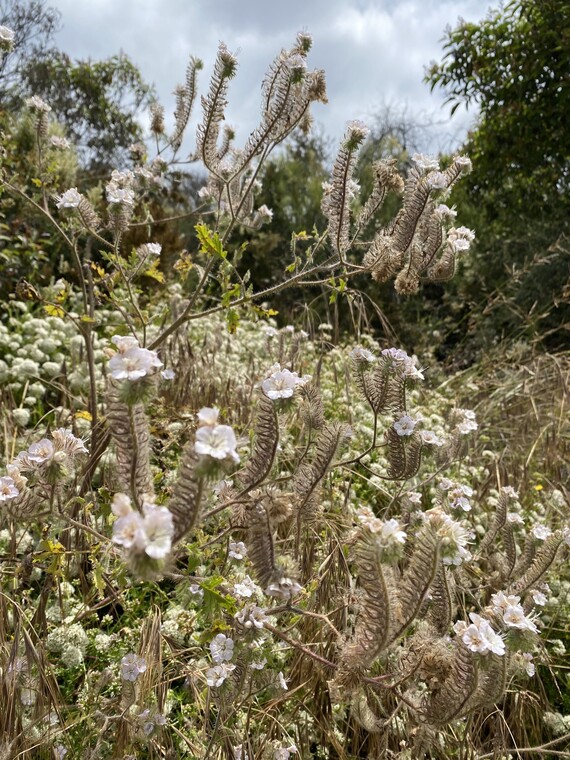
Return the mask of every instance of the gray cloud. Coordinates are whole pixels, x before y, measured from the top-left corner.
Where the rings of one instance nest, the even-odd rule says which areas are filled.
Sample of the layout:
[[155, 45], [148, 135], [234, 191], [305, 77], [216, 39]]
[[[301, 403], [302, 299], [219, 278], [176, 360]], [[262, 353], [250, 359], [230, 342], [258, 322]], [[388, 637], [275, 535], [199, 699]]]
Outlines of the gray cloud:
[[205, 64], [201, 82], [204, 91], [220, 39], [239, 54], [240, 68], [231, 86], [227, 119], [237, 130], [239, 144], [258, 122], [260, 85], [264, 72], [279, 49], [290, 46], [299, 28], [310, 31], [315, 41], [308, 64], [326, 70], [330, 105], [315, 107], [313, 114], [329, 136], [339, 140], [347, 120], [360, 117], [369, 122], [384, 104], [442, 124], [430, 132], [428, 149], [444, 148], [464, 137], [469, 120], [460, 110], [452, 121], [441, 107], [442, 99], [422, 82], [424, 66], [442, 56], [441, 41], [445, 24], [454, 24], [459, 16], [475, 21], [483, 17], [488, 7], [487, 0], [302, 0], [269, 3], [265, 0], [93, 0], [89, 3], [76, 0], [50, 0], [62, 12], [63, 26], [56, 42], [74, 58], [102, 58], [124, 51], [140, 69], [145, 79], [154, 84], [161, 101], [170, 112], [173, 107], [172, 91], [177, 83], [183, 81], [186, 64], [191, 54], [201, 57]]

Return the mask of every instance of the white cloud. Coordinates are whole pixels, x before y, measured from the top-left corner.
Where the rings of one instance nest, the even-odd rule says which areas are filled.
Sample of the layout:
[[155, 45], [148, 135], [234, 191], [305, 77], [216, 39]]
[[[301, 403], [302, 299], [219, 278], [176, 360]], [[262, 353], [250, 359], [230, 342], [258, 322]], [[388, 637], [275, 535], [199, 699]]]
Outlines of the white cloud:
[[124, 51], [140, 69], [145, 79], [153, 84], [168, 112], [172, 112], [174, 103], [172, 93], [176, 84], [183, 81], [188, 58], [192, 54], [204, 59], [205, 68], [201, 75], [201, 91], [205, 90], [219, 41], [223, 40], [232, 51], [239, 50], [239, 73], [230, 88], [227, 121], [237, 128], [237, 143], [243, 142], [258, 120], [260, 84], [267, 66], [280, 48], [291, 45], [298, 29], [308, 29], [314, 37], [314, 47], [309, 59], [310, 66], [326, 69], [330, 105], [316, 107], [313, 114], [327, 134], [339, 140], [347, 120], [355, 118], [369, 119], [386, 102], [397, 108], [406, 106], [409, 114], [434, 114], [433, 118], [446, 123], [432, 139], [432, 148], [449, 143], [449, 135], [458, 130], [462, 137], [468, 119], [460, 112], [452, 123], [441, 109], [442, 96], [432, 93], [422, 81], [424, 65], [442, 56], [441, 40], [445, 25], [455, 23], [459, 14], [474, 21], [483, 17], [489, 4], [486, 0], [296, 0], [281, 3], [264, 0], [95, 0], [85, 4], [76, 0], [50, 0], [61, 12], [64, 27], [57, 40], [60, 47], [74, 58], [102, 58]]

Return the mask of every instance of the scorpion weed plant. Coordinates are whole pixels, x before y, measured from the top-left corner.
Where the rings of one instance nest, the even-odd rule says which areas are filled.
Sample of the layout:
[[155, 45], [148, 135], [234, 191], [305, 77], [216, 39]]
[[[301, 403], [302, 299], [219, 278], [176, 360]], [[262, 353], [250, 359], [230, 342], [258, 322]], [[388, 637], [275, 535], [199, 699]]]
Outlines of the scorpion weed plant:
[[[324, 72], [307, 68], [312, 38], [304, 32], [272, 61], [263, 81], [260, 123], [240, 148], [222, 122], [238, 59], [221, 43], [188, 161], [203, 165], [208, 180], [188, 205], [199, 245], [195, 254], [182, 253], [166, 274], [159, 267], [164, 248], [155, 229], [168, 222], [168, 189], [195, 103], [202, 63], [193, 57], [176, 95], [174, 126], [169, 134], [161, 104], [152, 104], [150, 129], [157, 155], [149, 160], [146, 146], [132, 146], [132, 167], [117, 169], [99, 186], [55, 187], [52, 163], [72, 148], [52, 123], [49, 104], [34, 96], [26, 101], [26, 116], [35, 127], [38, 182], [30, 191], [22, 177], [2, 174], [2, 191], [27, 205], [30, 214], [45, 221], [70, 255], [71, 275], [38, 290], [30, 287], [0, 331], [6, 388], [4, 424], [5, 469], [0, 479], [2, 586], [0, 600], [0, 758], [336, 758], [508, 756], [517, 728], [502, 733], [494, 719], [507, 692], [523, 693], [544, 653], [541, 614], [550, 593], [546, 578], [569, 539], [560, 508], [549, 525], [527, 517], [514, 487], [503, 481], [489, 494], [489, 468], [470, 460], [467, 440], [479, 428], [475, 414], [434, 391], [419, 392], [425, 375], [416, 358], [364, 335], [353, 349], [325, 348], [327, 340], [272, 323], [268, 305], [284, 288], [333, 283], [366, 272], [377, 282], [393, 278], [398, 294], [416, 293], [422, 283], [449, 279], [474, 237], [470, 230], [452, 225], [457, 212], [444, 203], [452, 187], [471, 166], [468, 157], [455, 156], [444, 169], [435, 158], [417, 154], [405, 179], [390, 160], [375, 164], [372, 192], [363, 199], [353, 173], [368, 130], [361, 122], [349, 121], [321, 201], [327, 222], [272, 286], [256, 292], [231, 241], [236, 229], [271, 223], [272, 211], [255, 203], [265, 161], [295, 128], [310, 129], [310, 104], [327, 101]], [[402, 199], [395, 217], [369, 241], [362, 234], [390, 192]], [[164, 296], [155, 299], [144, 285], [150, 277], [164, 284]], [[15, 40], [10, 30], [0, 26], [0, 46], [7, 51]], [[150, 213], [162, 197], [164, 217]], [[58, 393], [43, 403], [42, 388]]]

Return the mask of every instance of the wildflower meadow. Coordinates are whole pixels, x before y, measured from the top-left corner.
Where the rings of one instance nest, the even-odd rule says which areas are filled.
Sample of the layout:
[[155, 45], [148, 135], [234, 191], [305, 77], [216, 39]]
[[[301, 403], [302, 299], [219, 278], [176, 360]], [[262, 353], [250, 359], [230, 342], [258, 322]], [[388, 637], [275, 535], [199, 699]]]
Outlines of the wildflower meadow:
[[[139, 135], [120, 160], [90, 168], [44, 91], [29, 93], [1, 113], [0, 504], [0, 760], [141, 758], [235, 760], [429, 758], [465, 760], [570, 757], [570, 686], [566, 648], [570, 646], [569, 500], [567, 392], [570, 362], [563, 345], [548, 345], [554, 329], [514, 335], [505, 321], [485, 322], [505, 288], [486, 300], [476, 329], [457, 288], [474, 291], [479, 232], [466, 189], [477, 171], [478, 150], [435, 156], [413, 151], [380, 156], [361, 169], [375, 132], [350, 116], [318, 189], [318, 216], [305, 228], [291, 226], [276, 255], [279, 206], [267, 205], [267, 189], [292, 140], [309, 140], [312, 104], [327, 102], [326, 73], [311, 66], [312, 35], [302, 30], [269, 64], [260, 89], [260, 123], [240, 145], [224, 118], [239, 58], [221, 42], [212, 71], [191, 57], [172, 118], [153, 96], [144, 101]], [[20, 43], [18, 29], [1, 25], [0, 48], [6, 61]]]

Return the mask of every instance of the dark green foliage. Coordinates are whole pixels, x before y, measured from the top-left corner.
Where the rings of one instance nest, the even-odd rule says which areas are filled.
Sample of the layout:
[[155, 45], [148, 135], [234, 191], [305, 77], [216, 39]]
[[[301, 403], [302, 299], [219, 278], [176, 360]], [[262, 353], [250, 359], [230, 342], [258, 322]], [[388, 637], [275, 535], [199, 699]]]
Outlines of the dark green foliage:
[[91, 170], [101, 170], [115, 168], [126, 162], [128, 146], [142, 138], [142, 129], [137, 119], [140, 109], [149, 103], [152, 90], [144, 81], [139, 71], [126, 55], [121, 54], [102, 61], [79, 60], [74, 62], [64, 53], [55, 51], [39, 61], [32, 59], [27, 62], [22, 72], [23, 83], [26, 90], [41, 97], [51, 105], [55, 119], [65, 127], [68, 137], [78, 147], [83, 163], [89, 166]]
[[[446, 36], [444, 61], [431, 67], [426, 81], [444, 90], [454, 111], [460, 104], [480, 107], [480, 120], [464, 145], [473, 162], [473, 172], [451, 197], [461, 211], [461, 222], [477, 231], [477, 242], [455, 286], [447, 292], [452, 311], [447, 344], [455, 345], [470, 333], [480, 348], [491, 342], [517, 336], [555, 348], [566, 346], [569, 317], [565, 287], [569, 280], [567, 235], [570, 231], [570, 134], [565, 126], [570, 108], [570, 6], [554, 0], [515, 0], [477, 24], [462, 22]], [[459, 329], [450, 326], [461, 321]]]

